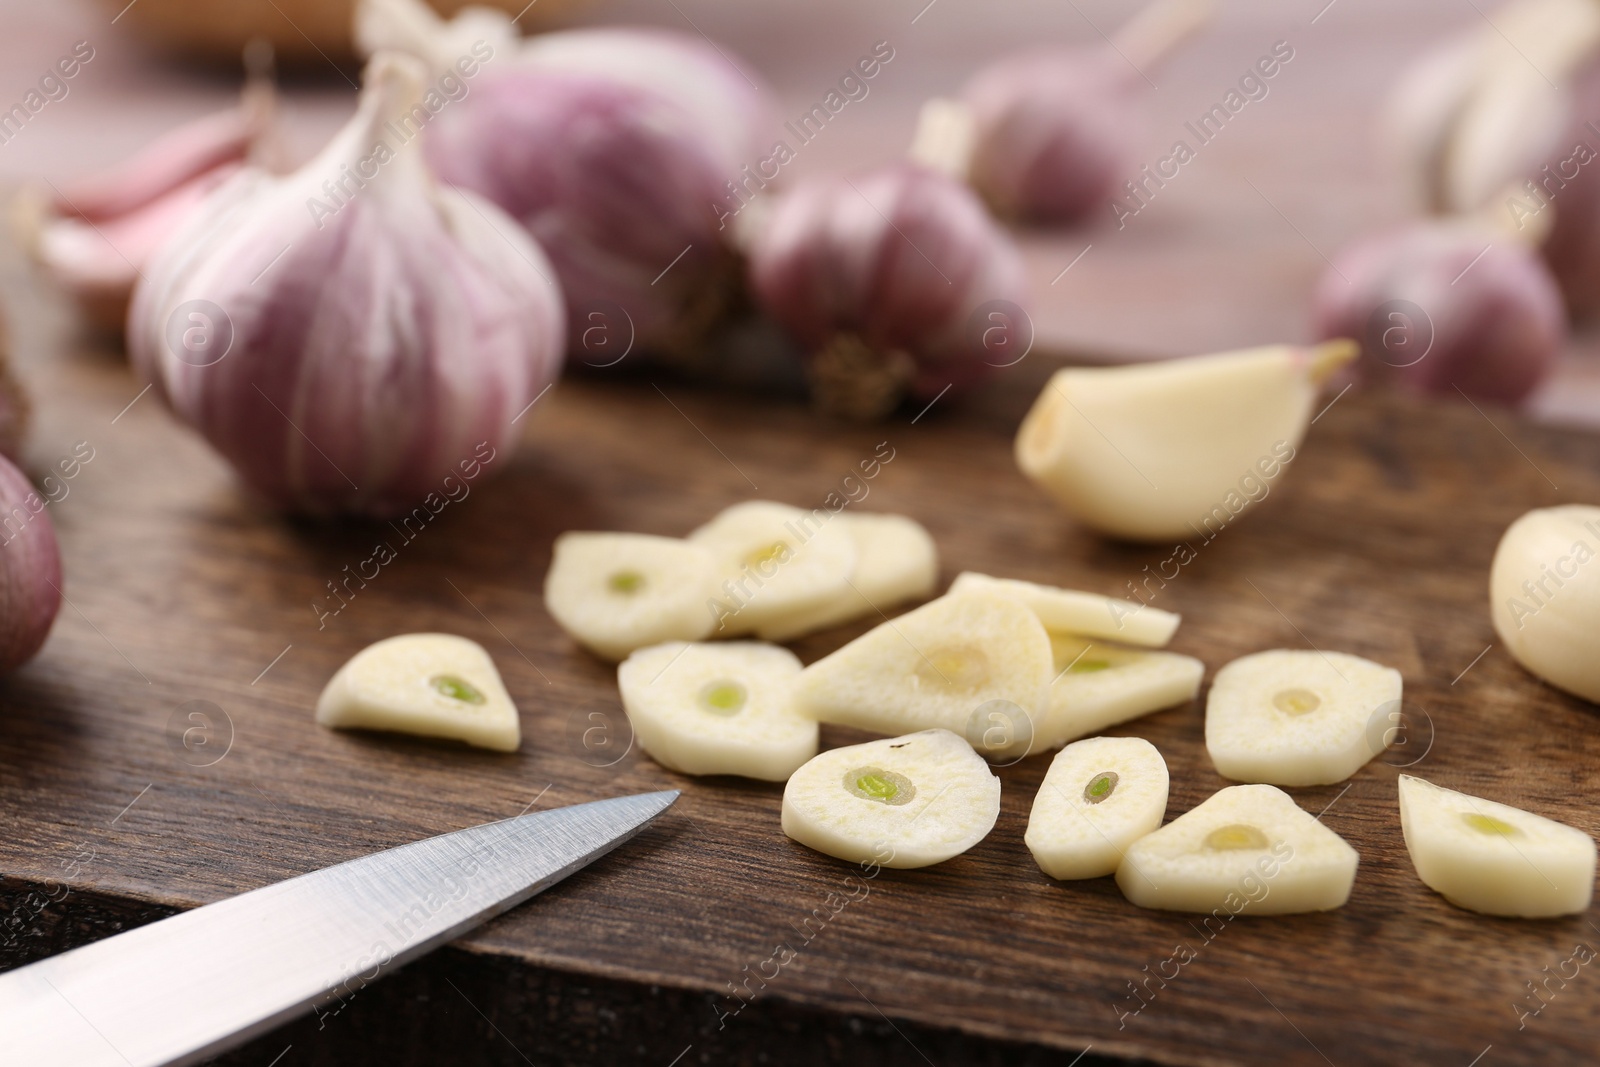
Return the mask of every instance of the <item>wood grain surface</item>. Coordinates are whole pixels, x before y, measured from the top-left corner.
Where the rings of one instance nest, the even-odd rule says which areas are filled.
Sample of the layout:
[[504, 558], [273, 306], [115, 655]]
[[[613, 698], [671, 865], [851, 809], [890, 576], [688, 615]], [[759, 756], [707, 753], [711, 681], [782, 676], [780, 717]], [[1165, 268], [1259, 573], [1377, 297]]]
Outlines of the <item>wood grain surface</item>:
[[[15, 275], [28, 380], [40, 402], [30, 466], [39, 477], [82, 441], [94, 452], [48, 511], [63, 541], [69, 600], [40, 658], [0, 684], [0, 950], [10, 963], [367, 852], [536, 807], [670, 787], [685, 791], [680, 804], [632, 845], [369, 994], [346, 1018], [316, 1019], [254, 1043], [231, 1063], [379, 1063], [440, 1061], [448, 1049], [463, 1062], [818, 1062], [873, 1054], [882, 1062], [1070, 1062], [1080, 1051], [1172, 1063], [1472, 1063], [1587, 1062], [1600, 1039], [1600, 974], [1584, 967], [1518, 1028], [1530, 989], [1600, 934], [1591, 915], [1536, 923], [1486, 919], [1453, 908], [1418, 882], [1404, 851], [1396, 809], [1397, 767], [1599, 831], [1596, 709], [1543, 686], [1491, 644], [1486, 569], [1501, 530], [1528, 507], [1600, 497], [1600, 442], [1457, 404], [1432, 405], [1353, 390], [1328, 409], [1261, 508], [1204, 545], [1154, 601], [1185, 616], [1173, 646], [1216, 667], [1268, 647], [1339, 649], [1395, 665], [1406, 678], [1407, 743], [1341, 785], [1291, 791], [1361, 852], [1360, 874], [1349, 906], [1330, 914], [1237, 920], [1209, 939], [1189, 917], [1133, 908], [1109, 879], [1060, 885], [1036, 870], [1021, 836], [1047, 757], [1003, 768], [1002, 816], [990, 837], [966, 855], [926, 871], [884, 872], [842, 907], [850, 866], [792, 844], [779, 830], [780, 786], [669, 774], [628, 744], [611, 668], [575, 648], [545, 613], [539, 593], [554, 536], [571, 528], [682, 534], [725, 505], [755, 496], [816, 505], [884, 441], [894, 452], [860, 507], [909, 514], [933, 531], [946, 579], [967, 568], [1115, 594], [1172, 554], [1170, 548], [1115, 546], [1078, 531], [1018, 475], [1009, 456], [1014, 426], [1051, 367], [1027, 359], [979, 397], [867, 429], [823, 423], [793, 399], [704, 389], [637, 367], [563, 381], [533, 409], [521, 448], [408, 541], [387, 526], [288, 521], [251, 503], [211, 452], [144, 395], [114, 354], [71, 343], [63, 310]], [[372, 640], [416, 629], [458, 632], [488, 647], [522, 713], [523, 749], [511, 755], [316, 726], [312, 703], [335, 668]], [[1201, 701], [1126, 726], [1156, 743], [1172, 768], [1171, 816], [1223, 786], [1203, 751]], [[315, 604], [383, 539], [399, 556], [320, 624]], [[1139, 1004], [1131, 992], [1183, 944], [1196, 956]], [[190, 701], [215, 704], [207, 747], [181, 744]], [[867, 628], [865, 622], [796, 644], [808, 663]], [[861, 736], [826, 728], [830, 746]]]

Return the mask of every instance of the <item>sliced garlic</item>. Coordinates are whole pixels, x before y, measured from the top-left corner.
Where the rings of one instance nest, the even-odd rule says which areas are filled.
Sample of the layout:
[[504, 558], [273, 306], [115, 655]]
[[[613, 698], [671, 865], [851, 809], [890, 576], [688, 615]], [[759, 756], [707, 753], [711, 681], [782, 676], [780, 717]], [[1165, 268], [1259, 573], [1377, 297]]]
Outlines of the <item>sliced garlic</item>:
[[1239, 658], [1216, 672], [1206, 709], [1206, 745], [1218, 773], [1233, 780], [1291, 786], [1330, 784], [1344, 780], [1393, 742], [1393, 713], [1399, 709], [1403, 683], [1399, 671], [1346, 653], [1299, 650], [1272, 650]]
[[1038, 615], [1042, 624], [1048, 631], [1104, 638], [1132, 645], [1156, 648], [1166, 646], [1182, 618], [1177, 614], [1148, 607], [1142, 603], [1012, 579], [1004, 579], [973, 572], [962, 572], [951, 585], [950, 593], [977, 591], [1015, 598]]
[[973, 593], [943, 597], [879, 626], [804, 670], [795, 693], [800, 712], [823, 722], [849, 725], [887, 734], [937, 727], [958, 733], [991, 759], [1024, 754], [1032, 747], [1040, 699], [1050, 679], [1050, 641], [1035, 615], [1013, 599]]
[[336, 672], [322, 692], [316, 708], [316, 721], [328, 727], [373, 729], [460, 740], [475, 746], [514, 752], [521, 742], [517, 712], [488, 653], [477, 643], [455, 635], [432, 633], [398, 635], [378, 642], [361, 651]]
[[999, 815], [1000, 781], [960, 735], [936, 729], [825, 751], [792, 774], [785, 788], [782, 807], [783, 833], [804, 845], [837, 858], [893, 868], [914, 868], [938, 863], [965, 852], [988, 835]]
[[690, 534], [689, 540], [709, 550], [716, 559], [715, 587], [711, 594], [718, 604], [714, 636], [736, 636], [782, 626], [787, 619], [815, 611], [847, 595], [857, 556], [856, 544], [843, 526], [830, 520], [832, 515], [765, 501], [751, 501], [731, 506]]
[[1402, 832], [1419, 879], [1457, 906], [1490, 915], [1536, 918], [1583, 913], [1591, 903], [1596, 867], [1596, 844], [1588, 834], [1571, 826], [1514, 807], [1436, 786], [1420, 778], [1401, 774], [1399, 781], [1399, 803]]
[[1187, 813], [1130, 845], [1116, 874], [1119, 887], [1130, 902], [1142, 907], [1176, 911], [1281, 914], [1334, 909], [1345, 904], [1351, 892], [1359, 859], [1354, 849], [1280, 790], [1267, 784], [1226, 787]]
[[1050, 635], [1054, 664], [1053, 680], [1048, 691], [1034, 750], [1038, 751], [1093, 734], [1108, 727], [1192, 700], [1197, 695], [1204, 672], [1204, 664], [1196, 658], [1178, 654], [1121, 648], [1065, 634]]
[[794, 613], [757, 629], [759, 636], [768, 641], [784, 641], [860, 618], [879, 615], [886, 609], [930, 595], [937, 579], [938, 565], [937, 549], [927, 530], [917, 522], [899, 515], [839, 512], [831, 522], [840, 524], [856, 546], [856, 560], [847, 589], [839, 598], [807, 613]]
[[793, 711], [792, 688], [802, 664], [788, 649], [752, 642], [693, 644], [673, 642], [635, 651], [617, 669], [621, 698], [636, 739], [648, 754], [666, 768], [695, 775], [728, 774], [781, 782], [817, 753], [818, 725]]
[[1115, 873], [1129, 844], [1160, 827], [1165, 812], [1169, 781], [1167, 765], [1155, 747], [1141, 738], [1096, 737], [1071, 744], [1058, 753], [1050, 765], [1033, 805], [1024, 839], [1042, 871], [1056, 879], [1087, 879]]
[[672, 640], [696, 640], [710, 634], [715, 616], [708, 606], [713, 586], [715, 559], [709, 550], [687, 541], [643, 534], [568, 532], [557, 538], [544, 590], [546, 608], [562, 628], [591, 651], [607, 659], [620, 660], [634, 650]]

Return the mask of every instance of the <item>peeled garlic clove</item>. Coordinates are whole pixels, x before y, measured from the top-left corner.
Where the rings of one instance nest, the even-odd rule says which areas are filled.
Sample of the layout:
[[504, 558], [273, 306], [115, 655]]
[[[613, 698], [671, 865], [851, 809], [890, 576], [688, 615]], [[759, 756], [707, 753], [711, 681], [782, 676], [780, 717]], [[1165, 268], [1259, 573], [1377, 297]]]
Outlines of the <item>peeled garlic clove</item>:
[[816, 723], [795, 713], [791, 689], [802, 668], [799, 660], [785, 648], [750, 642], [687, 644], [672, 642], [636, 651], [618, 667], [621, 698], [636, 739], [647, 754], [668, 769], [695, 775], [729, 774], [769, 781], [782, 781], [817, 754], [819, 728]]
[[219, 190], [155, 256], [135, 294], [128, 331], [132, 361], [170, 406], [230, 460], [244, 481], [275, 504], [298, 511], [393, 516], [411, 509], [423, 524], [515, 441], [517, 420], [555, 377], [561, 361], [563, 320], [552, 269], [518, 225], [473, 194], [436, 187], [424, 166], [414, 137], [402, 143], [400, 132], [429, 90], [421, 62], [385, 54], [371, 61], [357, 113], [320, 155], [294, 174], [279, 178], [251, 168]]
[[604, 334], [608, 344], [693, 356], [709, 330], [737, 298], [740, 267], [733, 248], [731, 216], [769, 181], [750, 169], [771, 154], [771, 94], [713, 44], [698, 37], [659, 29], [608, 27], [549, 32], [519, 42], [508, 20], [498, 30], [486, 13], [469, 8], [447, 23], [418, 0], [362, 0], [357, 33], [365, 48], [397, 48], [412, 52], [463, 87], [425, 131], [428, 158], [443, 181], [480, 194], [523, 223], [551, 258], [565, 295], [574, 357], [597, 362], [592, 340]]
[[1571, 826], [1514, 807], [1436, 786], [1412, 775], [1399, 776], [1399, 808], [1404, 839], [1420, 880], [1457, 906], [1489, 915], [1535, 918], [1584, 913], [1592, 900], [1596, 867], [1596, 842], [1587, 834]]
[[1172, 653], [1120, 648], [1070, 635], [1051, 634], [1054, 675], [1045, 699], [1035, 750], [1050, 748], [1141, 716], [1191, 701], [1198, 693], [1205, 665], [1195, 658]]
[[1217, 671], [1208, 698], [1206, 714], [1206, 746], [1218, 773], [1233, 780], [1291, 786], [1332, 784], [1346, 779], [1391, 744], [1393, 715], [1400, 707], [1403, 685], [1399, 671], [1350, 654], [1309, 650], [1272, 650], [1238, 658]]
[[1600, 565], [1593, 562], [1600, 549], [1600, 507], [1573, 504], [1529, 511], [1512, 523], [1502, 536], [1493, 558], [1489, 582], [1491, 617], [1497, 636], [1519, 665], [1557, 687], [1591, 702], [1600, 703], [1600, 658], [1595, 655], [1594, 635], [1600, 631]]
[[1222, 789], [1195, 808], [1129, 845], [1115, 878], [1127, 900], [1140, 907], [1189, 912], [1209, 912], [1224, 920], [1238, 914], [1270, 915], [1329, 910], [1343, 906], [1349, 898], [1359, 860], [1356, 851], [1282, 791], [1270, 785], [1242, 785]]
[[856, 544], [840, 523], [830, 521], [831, 512], [805, 510], [773, 502], [751, 501], [732, 506], [690, 534], [689, 540], [712, 553], [715, 571], [708, 595], [713, 635], [722, 637], [789, 628], [791, 618], [809, 618], [813, 612], [840, 601], [847, 593], [857, 557]]
[[1094, 878], [1115, 873], [1127, 848], [1135, 841], [1161, 827], [1168, 797], [1169, 771], [1157, 748], [1141, 738], [1096, 737], [1069, 745], [1054, 757], [1031, 808], [1024, 840], [1042, 870], [1051, 877], [1064, 880]]
[[1361, 337], [1366, 366], [1423, 392], [1454, 395], [1458, 389], [1471, 398], [1510, 404], [1521, 403], [1552, 371], [1568, 335], [1558, 286], [1536, 253], [1518, 241], [1472, 221], [1429, 221], [1368, 238], [1337, 254], [1317, 285], [1314, 296], [1314, 328], [1320, 337]]
[[1018, 600], [1035, 613], [1047, 631], [1105, 638], [1128, 644], [1161, 648], [1169, 642], [1181, 619], [1179, 615], [1125, 600], [1018, 580], [996, 578], [974, 572], [962, 572], [951, 585], [950, 593], [983, 592]]
[[787, 781], [782, 804], [782, 829], [787, 836], [812, 849], [848, 861], [900, 869], [928, 866], [958, 856], [985, 838], [998, 818], [1001, 788], [999, 780], [959, 735], [936, 729], [824, 751], [795, 772]]
[[370, 645], [340, 668], [321, 693], [316, 710], [317, 722], [329, 727], [373, 729], [460, 740], [475, 746], [502, 751], [515, 751], [521, 742], [517, 711], [487, 652], [475, 642], [450, 634], [422, 633], [396, 636]]
[[912, 519], [897, 515], [839, 512], [831, 521], [840, 525], [856, 547], [856, 560], [847, 590], [836, 599], [807, 613], [791, 614], [758, 629], [759, 636], [768, 641], [785, 641], [863, 617], [872, 617], [887, 609], [931, 594], [937, 578], [938, 563], [936, 546], [926, 529]]
[[1319, 383], [1358, 352], [1355, 343], [1335, 341], [1310, 349], [1276, 346], [1115, 368], [1068, 368], [1055, 373], [1024, 420], [1016, 440], [1016, 458], [1023, 472], [1085, 525], [1107, 535], [1141, 541], [1212, 538], [1249, 507], [1265, 497], [1294, 456], [1313, 414]]
[[995, 759], [1019, 757], [1031, 750], [1042, 693], [1050, 680], [1050, 642], [1036, 616], [1014, 600], [970, 592], [941, 598], [882, 624], [804, 670], [795, 691], [799, 711], [820, 721], [853, 726], [885, 734], [936, 726], [959, 734], [984, 755]]
[[6, 517], [0, 549], [0, 603], [5, 608], [0, 614], [0, 673], [8, 672], [31, 659], [45, 643], [62, 599], [62, 567], [57, 539], [43, 500], [23, 473], [9, 461], [0, 456], [0, 507]]
[[567, 532], [556, 539], [544, 590], [545, 606], [557, 623], [580, 643], [605, 659], [621, 660], [635, 650], [669, 641], [699, 640], [712, 632], [714, 615], [706, 606], [713, 592], [717, 558], [707, 549], [687, 541], [641, 534]]
[[889, 412], [907, 395], [930, 401], [948, 387], [961, 390], [1023, 357], [1032, 341], [1023, 268], [1015, 247], [965, 186], [926, 167], [901, 163], [852, 178], [820, 178], [800, 183], [778, 200], [750, 243], [750, 283], [761, 306], [809, 349], [808, 370], [815, 401], [827, 411], [853, 418], [876, 418]]

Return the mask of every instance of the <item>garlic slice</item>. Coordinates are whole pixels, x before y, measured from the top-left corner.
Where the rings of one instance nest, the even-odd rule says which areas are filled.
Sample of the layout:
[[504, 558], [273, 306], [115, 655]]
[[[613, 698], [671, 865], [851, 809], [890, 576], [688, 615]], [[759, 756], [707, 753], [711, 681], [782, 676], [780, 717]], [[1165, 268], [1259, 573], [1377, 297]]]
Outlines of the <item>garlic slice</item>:
[[687, 541], [643, 534], [567, 532], [556, 539], [544, 589], [545, 607], [564, 630], [597, 655], [619, 661], [635, 650], [673, 640], [697, 640], [711, 633], [714, 618], [706, 605], [713, 587], [715, 560], [710, 550]]
[[1187, 813], [1129, 846], [1117, 873], [1117, 883], [1129, 901], [1141, 907], [1232, 916], [1242, 913], [1269, 915], [1328, 910], [1342, 906], [1350, 896], [1359, 860], [1354, 849], [1280, 790], [1267, 784], [1226, 787]]
[[1168, 797], [1169, 775], [1164, 759], [1155, 747], [1141, 738], [1095, 737], [1066, 746], [1053, 759], [1033, 803], [1024, 840], [1042, 870], [1051, 877], [1065, 880], [1095, 878], [1115, 873], [1128, 846], [1161, 826]]
[[1190, 701], [1197, 695], [1204, 672], [1204, 663], [1192, 657], [1172, 653], [1120, 648], [1070, 635], [1051, 634], [1051, 643], [1055, 672], [1045, 702], [1035, 748], [1038, 752], [1150, 713]]
[[784, 627], [790, 617], [801, 617], [834, 603], [846, 596], [857, 557], [856, 544], [843, 526], [829, 520], [826, 512], [819, 513], [768, 501], [750, 501], [731, 506], [689, 535], [690, 541], [709, 550], [715, 556], [718, 586], [709, 594], [719, 603], [712, 634], [721, 638]]
[[1103, 638], [1127, 644], [1155, 648], [1163, 647], [1170, 641], [1182, 616], [1133, 601], [1044, 585], [1015, 579], [997, 578], [974, 572], [962, 572], [951, 584], [950, 593], [979, 591], [1017, 599], [1035, 613], [1048, 631]]
[[672, 642], [636, 651], [617, 669], [621, 698], [636, 739], [650, 756], [666, 768], [694, 775], [728, 774], [780, 782], [817, 754], [819, 727], [793, 710], [792, 687], [802, 668], [799, 660], [785, 648], [753, 642], [698, 644]]
[[1420, 879], [1454, 905], [1489, 915], [1536, 918], [1583, 913], [1591, 903], [1596, 869], [1596, 844], [1592, 837], [1577, 828], [1514, 807], [1440, 787], [1414, 776], [1400, 775], [1398, 788], [1401, 825], [1407, 848]]
[[472, 745], [502, 751], [515, 751], [521, 742], [517, 712], [488, 653], [477, 643], [452, 634], [418, 633], [387, 638], [364, 649], [339, 669], [321, 693], [316, 710], [316, 721], [328, 727], [373, 729], [460, 740]]
[[846, 860], [893, 868], [916, 868], [938, 863], [965, 852], [985, 838], [998, 818], [1001, 788], [999, 780], [961, 737], [946, 730], [929, 730], [823, 752], [792, 774], [784, 791], [781, 826], [787, 836], [815, 850]]
[[1309, 650], [1271, 650], [1236, 659], [1217, 672], [1208, 697], [1206, 716], [1206, 745], [1218, 773], [1233, 780], [1291, 786], [1330, 784], [1342, 781], [1388, 747], [1393, 739], [1393, 713], [1400, 708], [1403, 681], [1398, 671], [1350, 654]]
[[1050, 642], [1037, 617], [1014, 599], [971, 593], [943, 597], [879, 626], [805, 669], [795, 690], [800, 711], [820, 721], [849, 725], [887, 734], [937, 727], [962, 735], [983, 754], [995, 759], [1024, 755], [1033, 744], [1040, 699], [1050, 679]]

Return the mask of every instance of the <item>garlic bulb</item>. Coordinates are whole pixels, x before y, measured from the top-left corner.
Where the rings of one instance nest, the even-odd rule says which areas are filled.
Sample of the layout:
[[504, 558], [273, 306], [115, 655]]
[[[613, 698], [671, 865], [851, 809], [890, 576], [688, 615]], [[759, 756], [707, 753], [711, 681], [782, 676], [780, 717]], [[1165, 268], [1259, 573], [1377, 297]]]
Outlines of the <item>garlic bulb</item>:
[[425, 66], [410, 57], [382, 53], [370, 62], [356, 115], [322, 152], [300, 171], [282, 178], [249, 168], [216, 193], [155, 258], [135, 294], [127, 332], [134, 364], [173, 408], [231, 461], [246, 482], [277, 505], [303, 512], [391, 515], [448, 492], [456, 469], [473, 471], [515, 440], [515, 421], [554, 378], [562, 361], [563, 315], [551, 265], [515, 222], [470, 193], [436, 187], [417, 148], [415, 120], [428, 90]]
[[1362, 240], [1336, 255], [1313, 292], [1315, 330], [1319, 338], [1360, 337], [1368, 369], [1391, 374], [1422, 392], [1452, 394], [1458, 389], [1470, 398], [1516, 405], [1526, 398], [1551, 370], [1567, 338], [1559, 288], [1535, 252], [1525, 245], [1470, 220], [1423, 222]]
[[741, 268], [733, 248], [730, 218], [777, 174], [753, 171], [769, 153], [765, 137], [772, 125], [768, 93], [718, 48], [696, 37], [659, 29], [599, 28], [565, 31], [519, 41], [505, 16], [473, 8], [446, 24], [417, 0], [362, 0], [357, 34], [364, 47], [408, 50], [459, 83], [460, 91], [427, 130], [427, 155], [442, 181], [482, 194], [522, 222], [551, 258], [566, 296], [572, 354], [590, 365], [604, 365], [625, 345], [687, 356], [737, 299]]
[[126, 319], [129, 299], [140, 273], [164, 241], [217, 188], [249, 162], [274, 169], [279, 165], [275, 93], [268, 79], [258, 76], [252, 77], [239, 106], [192, 121], [165, 134], [131, 158], [106, 171], [46, 193], [35, 190], [26, 193], [21, 207], [23, 240], [40, 268], [70, 295], [97, 331], [120, 335]]
[[1048, 223], [1070, 223], [1109, 203], [1120, 179], [1134, 170], [1129, 161], [1141, 125], [1137, 99], [1154, 67], [1181, 43], [1211, 20], [1211, 0], [1157, 0], [1099, 47], [1048, 46], [1005, 56], [980, 70], [963, 88], [960, 100], [929, 102], [912, 157], [970, 182], [997, 213]]
[[24, 475], [10, 462], [0, 457], [0, 508], [7, 519], [0, 533], [0, 672], [8, 671], [31, 659], [44, 643], [61, 603], [62, 570], [59, 550], [52, 524], [46, 510], [47, 505]]
[[930, 401], [947, 388], [967, 388], [995, 368], [1021, 360], [1032, 341], [1024, 273], [1019, 253], [968, 188], [933, 170], [913, 164], [897, 164], [860, 176], [817, 179], [799, 185], [778, 200], [749, 246], [751, 286], [762, 308], [810, 348], [808, 371], [818, 406], [845, 417], [874, 418], [891, 411], [906, 393]]

